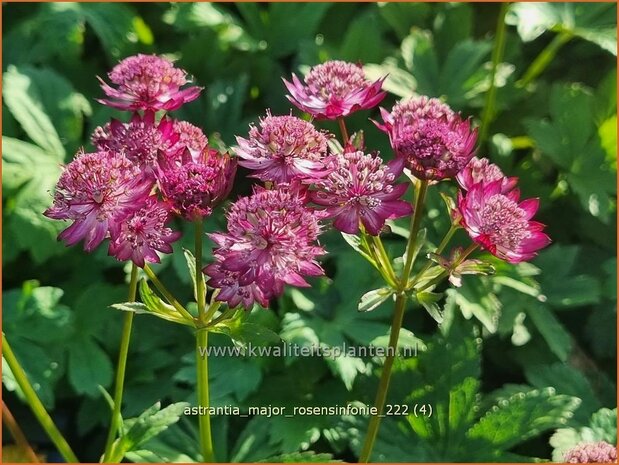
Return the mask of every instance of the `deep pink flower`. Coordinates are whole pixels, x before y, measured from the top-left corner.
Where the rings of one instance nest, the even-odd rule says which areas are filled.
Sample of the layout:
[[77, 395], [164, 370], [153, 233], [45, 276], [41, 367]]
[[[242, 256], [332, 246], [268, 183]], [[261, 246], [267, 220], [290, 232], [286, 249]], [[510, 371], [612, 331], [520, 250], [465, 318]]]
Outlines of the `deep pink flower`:
[[166, 226], [171, 216], [169, 208], [163, 203], [158, 201], [156, 197], [149, 197], [143, 207], [129, 216], [124, 221], [115, 223], [111, 229], [111, 239], [109, 247], [109, 255], [114, 256], [120, 261], [131, 260], [139, 267], [144, 267], [145, 262], [159, 263], [160, 259], [157, 252], [172, 253], [171, 243], [179, 239], [182, 234]]
[[595, 443], [587, 443], [581, 444], [567, 451], [564, 459], [566, 463], [617, 463], [617, 447], [603, 441], [600, 441]]
[[511, 190], [517, 185], [517, 177], [506, 177], [497, 165], [489, 162], [488, 158], [481, 158], [473, 157], [463, 170], [460, 171], [456, 177], [457, 181], [464, 190], [470, 190], [474, 184], [482, 182], [486, 184], [498, 180], [502, 180], [502, 194]]
[[350, 234], [358, 234], [360, 222], [369, 234], [378, 235], [386, 220], [405, 216], [411, 213], [411, 207], [409, 203], [398, 199], [406, 192], [407, 184], [395, 184], [396, 179], [402, 173], [402, 166], [399, 160], [395, 160], [386, 166], [378, 155], [367, 155], [360, 151], [356, 152], [344, 152], [333, 157], [329, 166], [331, 172], [325, 178], [315, 180], [316, 191], [310, 193], [313, 202], [326, 208], [327, 216], [335, 219], [333, 224], [335, 228]]
[[114, 119], [103, 127], [96, 128], [92, 136], [92, 142], [98, 149], [122, 154], [131, 161], [142, 168], [148, 173], [155, 173], [158, 162], [161, 158], [171, 158], [177, 155], [182, 148], [178, 146], [179, 135], [175, 130], [175, 123], [166, 117], [162, 118], [159, 123], [155, 123], [155, 114], [151, 111], [146, 111], [143, 117], [136, 112], [127, 124]]
[[216, 261], [203, 270], [210, 277], [208, 285], [221, 289], [216, 299], [228, 302], [231, 307], [241, 304], [249, 309], [255, 300], [266, 307], [271, 298], [281, 295], [285, 284], [304, 287], [309, 285], [303, 277], [323, 275], [323, 270], [316, 261], [316, 257], [325, 253], [323, 248], [316, 244], [321, 231], [318, 214], [305, 206], [304, 196], [292, 186], [281, 186], [273, 191], [257, 187], [251, 196], [242, 198], [233, 204], [227, 214], [228, 232], [208, 235], [217, 244], [214, 253]]
[[192, 160], [198, 162], [208, 145], [208, 139], [200, 128], [194, 125], [184, 121], [174, 121], [174, 130], [179, 136], [178, 142], [176, 146], [179, 150], [178, 153], [182, 153], [186, 150], [188, 150]]
[[56, 187], [53, 206], [45, 211], [44, 215], [52, 219], [73, 220], [73, 224], [59, 234], [59, 240], [64, 240], [67, 245], [74, 245], [84, 238], [84, 250], [91, 251], [105, 239], [111, 229], [144, 204], [153, 186], [152, 181], [142, 175], [141, 170], [122, 155], [108, 152], [97, 152], [95, 153], [81, 153], [65, 167]]
[[284, 83], [290, 95], [286, 96], [295, 106], [319, 119], [335, 119], [346, 116], [358, 110], [372, 108], [382, 101], [386, 94], [381, 88], [386, 76], [372, 83], [366, 79], [362, 66], [357, 64], [334, 60], [312, 67], [305, 79], [305, 83], [301, 82], [296, 75], [292, 74], [292, 83], [284, 79]]
[[392, 147], [398, 156], [404, 158], [407, 167], [417, 178], [427, 180], [440, 180], [454, 176], [465, 167], [474, 154], [474, 148], [477, 136], [477, 129], [471, 129], [469, 120], [463, 120], [446, 105], [437, 99], [423, 96], [396, 104], [390, 113], [381, 108], [381, 113], [384, 123], [376, 125], [388, 134]]
[[458, 211], [461, 216], [460, 222], [474, 241], [496, 256], [511, 263], [516, 263], [529, 260], [535, 256], [537, 251], [550, 243], [550, 238], [542, 232], [545, 226], [539, 222], [531, 221], [539, 206], [539, 199], [529, 199], [519, 202], [519, 192], [516, 188], [506, 193], [502, 191], [503, 183], [501, 179], [488, 184], [480, 183], [473, 185], [465, 195], [460, 191], [458, 195]]
[[273, 116], [267, 111], [267, 116], [259, 121], [260, 128], [254, 126], [250, 128], [248, 140], [237, 136], [238, 147], [235, 152], [241, 159], [239, 165], [256, 171], [252, 176], [264, 181], [271, 181], [279, 183], [288, 183], [295, 179], [316, 178], [326, 174], [324, 160], [327, 150], [327, 139], [324, 134], [316, 130], [312, 124], [293, 116]]
[[227, 196], [232, 186], [236, 169], [236, 162], [227, 154], [221, 154], [214, 150], [206, 149], [197, 161], [190, 159], [179, 165], [173, 164], [162, 169], [158, 178], [160, 190], [165, 200], [169, 202], [175, 212], [190, 221], [196, 218], [210, 215], [213, 207]]
[[111, 82], [116, 85], [116, 89], [99, 78], [100, 84], [108, 99], [99, 99], [98, 101], [105, 105], [122, 110], [163, 110], [170, 111], [175, 110], [184, 104], [195, 100], [199, 95], [202, 88], [194, 86], [181, 89], [188, 81], [185, 71], [174, 67], [173, 63], [167, 59], [159, 56], [138, 54], [125, 59], [115, 66], [108, 75]]

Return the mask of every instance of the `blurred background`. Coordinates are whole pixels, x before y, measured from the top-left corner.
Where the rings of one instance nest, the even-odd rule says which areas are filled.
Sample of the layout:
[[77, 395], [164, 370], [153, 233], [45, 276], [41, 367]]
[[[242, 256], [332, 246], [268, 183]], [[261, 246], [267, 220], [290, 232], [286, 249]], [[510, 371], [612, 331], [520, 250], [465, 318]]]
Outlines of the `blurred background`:
[[[488, 131], [481, 135], [479, 155], [488, 157], [510, 176], [519, 176], [523, 197], [541, 197], [540, 217], [554, 243], [530, 263], [513, 267], [496, 262], [497, 274], [488, 278], [465, 277], [462, 288], [446, 290], [445, 321], [440, 327], [422, 310], [412, 305], [405, 317], [403, 342], [424, 348], [418, 356], [398, 363], [389, 402], [433, 405], [434, 415], [385, 418], [374, 454], [374, 461], [522, 461], [534, 457], [561, 460], [564, 449], [588, 438], [616, 443], [616, 5], [612, 3], [580, 4], [512, 3], [505, 17], [505, 50], [493, 79], [491, 72], [497, 25], [501, 26], [501, 4], [423, 3], [228, 3], [125, 3], [3, 3], [2, 204], [3, 330], [46, 406], [82, 461], [99, 461], [110, 413], [101, 389], [111, 391], [122, 316], [108, 306], [126, 299], [127, 268], [106, 255], [105, 246], [90, 255], [55, 241], [64, 224], [43, 218], [63, 163], [69, 162], [80, 147], [90, 150], [89, 134], [111, 117], [128, 117], [94, 102], [103, 95], [97, 83], [120, 59], [135, 53], [158, 53], [174, 59], [205, 89], [201, 97], [174, 114], [203, 128], [213, 145], [232, 146], [267, 109], [278, 115], [292, 111], [280, 77], [303, 74], [310, 66], [333, 58], [363, 63], [372, 79], [388, 73], [386, 107], [415, 93], [439, 97], [477, 123], [486, 117]], [[255, 309], [251, 317], [294, 344], [362, 345], [386, 343], [392, 307], [387, 303], [368, 315], [356, 312], [359, 297], [380, 284], [379, 278], [334, 231], [322, 239], [330, 253], [324, 262], [328, 277], [314, 280], [312, 290], [290, 289], [270, 310]], [[263, 406], [342, 405], [352, 401], [372, 404], [380, 361], [369, 358], [213, 358], [209, 365], [213, 405]], [[214, 420], [216, 452], [219, 461], [306, 460], [314, 450], [320, 459], [355, 461], [366, 425], [362, 417], [299, 416], [263, 418], [218, 417]], [[193, 338], [188, 330], [142, 315], [134, 321], [123, 413], [126, 418], [137, 416], [155, 402], [195, 401]], [[135, 461], [199, 461], [196, 417], [184, 417], [175, 425], [129, 457]], [[32, 443], [49, 462], [59, 458], [27, 407], [9, 371], [3, 369], [3, 398]], [[189, 230], [155, 272], [182, 300], [191, 301], [191, 287], [180, 248], [193, 242]], [[448, 228], [449, 220], [438, 191], [455, 194], [453, 183], [443, 183], [430, 194], [426, 223], [430, 242], [436, 244]], [[367, 120], [379, 112], [359, 112], [349, 119], [349, 130], [364, 129], [368, 147], [390, 157], [388, 139]], [[395, 229], [384, 239], [392, 256], [402, 255], [405, 242]], [[251, 182], [240, 169], [231, 199], [251, 191]], [[9, 434], [3, 434], [5, 461], [20, 459]], [[205, 224], [208, 231], [225, 228], [221, 207]], [[494, 82], [497, 103], [488, 109], [486, 95]], [[216, 345], [230, 344], [225, 338], [211, 338]], [[335, 131], [335, 126], [320, 122], [318, 126]], [[455, 243], [468, 242], [459, 231]]]

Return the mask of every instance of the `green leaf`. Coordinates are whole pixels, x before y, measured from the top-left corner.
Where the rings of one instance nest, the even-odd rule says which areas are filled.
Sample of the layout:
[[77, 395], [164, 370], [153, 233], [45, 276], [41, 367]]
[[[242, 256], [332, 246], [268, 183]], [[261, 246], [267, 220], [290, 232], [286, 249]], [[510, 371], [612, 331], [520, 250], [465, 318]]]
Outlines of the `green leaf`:
[[415, 294], [417, 300], [426, 310], [433, 319], [439, 324], [443, 323], [444, 317], [443, 313], [437, 302], [442, 298], [442, 294], [438, 294], [431, 292], [420, 292]]
[[562, 428], [557, 430], [550, 439], [550, 445], [553, 447], [552, 460], [556, 462], [563, 462], [565, 459], [564, 454], [576, 445], [582, 443], [587, 443], [603, 441], [613, 445], [617, 445], [617, 409], [602, 408], [591, 416], [591, 419], [587, 426], [579, 428]]
[[400, 39], [404, 38], [409, 34], [412, 27], [416, 26], [421, 27], [429, 16], [431, 12], [431, 8], [429, 4], [425, 3], [393, 2], [378, 3], [379, 14], [385, 21], [397, 34]]
[[385, 287], [373, 290], [368, 292], [362, 296], [359, 302], [358, 307], [358, 311], [363, 312], [368, 312], [373, 310], [383, 303], [390, 297], [394, 294], [393, 289]]
[[361, 255], [376, 268], [379, 266], [376, 262], [372, 257], [366, 245], [359, 236], [341, 232], [343, 239], [357, 252]]
[[377, 62], [381, 60], [384, 55], [383, 49], [382, 32], [381, 25], [375, 12], [369, 10], [366, 14], [360, 15], [349, 24], [340, 51], [340, 55], [343, 60], [354, 62]]
[[95, 342], [87, 338], [83, 337], [73, 341], [68, 348], [68, 371], [69, 381], [78, 394], [84, 394], [91, 397], [95, 397], [99, 395], [99, 387], [107, 387], [111, 384], [113, 375], [113, 369], [111, 361], [107, 355]]
[[3, 77], [3, 92], [4, 102], [31, 140], [55, 158], [56, 162], [64, 160], [65, 151], [57, 132], [50, 119], [45, 113], [41, 101], [42, 97], [36, 83], [31, 77], [21, 73], [19, 69], [14, 66], [9, 66]]
[[447, 294], [450, 301], [455, 303], [461, 311], [465, 318], [469, 319], [474, 317], [481, 322], [490, 333], [494, 333], [497, 329], [502, 306], [500, 301], [492, 291], [488, 283], [480, 280], [463, 280], [462, 286], [456, 289], [448, 289]]
[[536, 326], [547, 343], [551, 351], [562, 361], [566, 361], [572, 347], [572, 343], [570, 334], [549, 309], [541, 305], [534, 305], [527, 309], [527, 313]]
[[[197, 302], [197, 293], [196, 270], [196, 261], [194, 256], [190, 250], [183, 248], [183, 252], [187, 265], [193, 286], [194, 292], [194, 297]], [[200, 278], [202, 282], [203, 289], [206, 289], [205, 277], [204, 273], [200, 273]]]
[[570, 418], [580, 403], [578, 398], [562, 395], [556, 395], [553, 388], [539, 390], [534, 390], [516, 394], [506, 399], [499, 400], [498, 404], [485, 414], [467, 433], [468, 438], [484, 440], [501, 450], [507, 450], [514, 446], [551, 429], [561, 426]]
[[318, 454], [312, 451], [307, 451], [303, 452], [296, 452], [270, 457], [264, 460], [260, 460], [258, 463], [264, 462], [269, 463], [341, 463], [341, 460], [333, 460], [333, 455], [326, 453], [320, 453]]
[[190, 405], [185, 402], [179, 402], [168, 406], [162, 410], [159, 401], [136, 418], [130, 419], [124, 421], [124, 429], [126, 433], [116, 440], [112, 449], [112, 456], [118, 460], [122, 459], [126, 453], [137, 449], [142, 445], [159, 434], [178, 421]]
[[[415, 78], [408, 72], [399, 68], [396, 60], [389, 58], [379, 65], [375, 64], [368, 64], [364, 65], [364, 72], [369, 80], [374, 81], [386, 76], [388, 77], [384, 82], [382, 87], [384, 90], [402, 98], [408, 98], [414, 95], [414, 91], [417, 86]], [[399, 5], [399, 3], [384, 3], [391, 5]]]

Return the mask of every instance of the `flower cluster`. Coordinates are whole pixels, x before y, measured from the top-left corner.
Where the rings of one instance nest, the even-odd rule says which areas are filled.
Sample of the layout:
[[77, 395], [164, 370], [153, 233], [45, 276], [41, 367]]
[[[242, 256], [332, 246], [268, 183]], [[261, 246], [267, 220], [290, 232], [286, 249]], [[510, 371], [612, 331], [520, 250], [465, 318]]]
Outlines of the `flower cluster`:
[[386, 94], [382, 90], [383, 78], [371, 83], [366, 78], [361, 65], [334, 60], [312, 67], [305, 79], [305, 83], [301, 82], [296, 75], [292, 74], [292, 82], [284, 80], [285, 85], [290, 94], [288, 98], [295, 106], [319, 119], [335, 119], [345, 117], [358, 110], [372, 108], [382, 101]]
[[217, 246], [214, 252], [215, 261], [203, 270], [210, 278], [207, 283], [213, 288], [220, 289], [216, 299], [227, 302], [231, 308], [241, 305], [249, 309], [255, 301], [266, 307], [271, 298], [281, 295], [285, 284], [296, 286], [309, 286], [303, 276], [319, 276], [324, 272], [315, 259], [326, 252], [316, 243], [321, 230], [316, 212], [306, 207], [304, 195], [296, 187], [287, 185], [271, 190], [257, 187], [251, 196], [242, 198], [232, 205], [227, 214], [228, 225], [226, 233], [215, 233], [209, 235]]
[[486, 159], [474, 159], [457, 178], [463, 189], [458, 196], [458, 212], [461, 224], [466, 230], [472, 240], [496, 256], [511, 263], [516, 263], [534, 258], [537, 251], [551, 243], [549, 238], [543, 231], [544, 225], [531, 219], [540, 207], [538, 199], [519, 200], [520, 192], [515, 188], [516, 178], [505, 178], [497, 166], [489, 163]]
[[381, 108], [383, 124], [376, 124], [379, 128], [388, 134], [396, 156], [402, 157], [408, 169], [417, 177], [424, 180], [440, 180], [453, 177], [462, 170], [473, 156], [477, 133], [475, 129], [471, 130], [470, 121], [462, 119], [446, 105], [437, 99], [425, 97], [418, 97], [396, 104], [390, 113]]
[[564, 458], [566, 463], [617, 463], [617, 447], [603, 441], [592, 443], [587, 443], [581, 444], [567, 451]]
[[236, 166], [229, 157], [208, 149], [208, 140], [201, 130], [187, 122], [177, 121], [165, 115], [157, 121], [155, 111], [177, 109], [184, 103], [194, 100], [202, 90], [198, 86], [180, 90], [186, 82], [186, 73], [167, 60], [156, 56], [138, 55], [122, 60], [108, 76], [118, 88], [114, 89], [101, 81], [102, 89], [111, 99], [99, 101], [115, 108], [134, 111], [129, 121], [124, 123], [115, 119], [94, 131], [92, 141], [97, 150], [93, 153], [81, 153], [64, 168], [54, 195], [54, 205], [44, 213], [50, 218], [74, 222], [58, 236], [70, 246], [84, 239], [84, 250], [91, 251], [109, 237], [109, 254], [120, 260], [130, 260], [142, 268], [146, 262], [160, 262], [159, 253], [172, 253], [171, 243], [179, 239], [180, 234], [167, 226], [174, 213], [189, 219], [205, 216], [211, 213], [213, 205], [224, 198], [230, 190]]

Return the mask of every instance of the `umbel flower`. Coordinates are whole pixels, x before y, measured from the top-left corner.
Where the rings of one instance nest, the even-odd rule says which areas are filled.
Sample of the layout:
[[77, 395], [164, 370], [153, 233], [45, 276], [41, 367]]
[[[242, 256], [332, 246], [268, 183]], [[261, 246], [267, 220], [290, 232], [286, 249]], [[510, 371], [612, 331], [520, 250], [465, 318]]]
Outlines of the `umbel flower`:
[[184, 162], [180, 165], [172, 164], [163, 166], [158, 178], [160, 190], [164, 198], [172, 207], [175, 213], [190, 221], [210, 215], [215, 204], [224, 199], [228, 194], [232, 186], [236, 169], [236, 162], [230, 159], [229, 154], [221, 154], [215, 150], [208, 149], [203, 151], [198, 160], [194, 161], [189, 154], [189, 150], [185, 152]]
[[184, 104], [195, 100], [199, 95], [202, 88], [194, 86], [181, 89], [188, 81], [185, 71], [174, 67], [173, 63], [167, 59], [154, 55], [147, 55], [139, 54], [124, 59], [112, 69], [108, 76], [114, 87], [109, 85], [99, 78], [101, 86], [108, 98], [97, 100], [102, 104], [122, 110], [151, 110], [155, 111], [162, 110], [170, 111], [175, 110]]
[[485, 158], [478, 159], [477, 157], [473, 157], [464, 169], [457, 174], [456, 178], [461, 187], [465, 190], [470, 190], [474, 184], [481, 183], [487, 184], [494, 181], [501, 180], [502, 184], [501, 189], [502, 193], [508, 192], [516, 187], [517, 181], [517, 177], [506, 177], [498, 166], [489, 162], [489, 160]]
[[132, 213], [123, 222], [116, 222], [111, 225], [111, 241], [109, 247], [109, 254], [121, 261], [131, 260], [140, 267], [144, 267], [145, 262], [159, 263], [160, 259], [157, 252], [172, 253], [171, 243], [179, 239], [182, 234], [166, 226], [171, 216], [169, 208], [163, 203], [158, 201], [156, 197], [150, 196], [142, 208]]
[[174, 131], [178, 134], [179, 138], [176, 147], [178, 150], [177, 154], [183, 154], [187, 150], [192, 160], [198, 162], [208, 145], [208, 139], [200, 128], [192, 124], [185, 121], [174, 121]]
[[406, 192], [407, 184], [395, 184], [396, 179], [402, 173], [402, 166], [397, 159], [386, 166], [378, 155], [365, 154], [361, 151], [345, 152], [334, 156], [329, 166], [330, 173], [324, 178], [315, 180], [315, 190], [310, 195], [313, 202], [325, 208], [326, 216], [334, 219], [333, 227], [350, 234], [358, 234], [361, 224], [370, 235], [378, 235], [386, 220], [409, 215], [412, 209], [409, 203], [398, 199]]
[[64, 241], [68, 245], [74, 245], [84, 238], [84, 249], [89, 252], [95, 248], [106, 238], [110, 231], [143, 205], [153, 186], [152, 181], [145, 177], [138, 167], [122, 155], [110, 152], [101, 151], [94, 153], [81, 153], [65, 167], [56, 187], [53, 205], [43, 213], [46, 216], [53, 219], [74, 221], [69, 227], [60, 233], [58, 239]]
[[282, 294], [285, 284], [303, 287], [309, 286], [303, 276], [317, 276], [325, 274], [315, 258], [325, 253], [323, 248], [316, 243], [320, 233], [319, 214], [306, 207], [304, 195], [293, 186], [281, 186], [271, 191], [257, 186], [251, 196], [242, 198], [232, 205], [227, 214], [227, 233], [215, 233], [208, 236], [217, 244], [214, 252], [215, 262], [203, 270], [210, 278], [207, 283], [212, 287], [220, 289], [216, 300], [225, 301], [232, 308], [241, 305], [248, 309], [256, 302], [266, 308], [270, 299]]
[[417, 178], [425, 180], [440, 180], [453, 177], [464, 168], [473, 156], [477, 135], [477, 129], [471, 129], [469, 120], [462, 120], [460, 116], [439, 100], [422, 96], [396, 104], [390, 113], [381, 108], [381, 113], [384, 123], [376, 125], [389, 135], [391, 145], [397, 155], [405, 160], [406, 166]]
[[482, 182], [474, 184], [464, 196], [461, 191], [458, 195], [458, 212], [461, 217], [460, 222], [472, 239], [478, 244], [496, 256], [511, 263], [516, 263], [533, 258], [538, 250], [550, 244], [550, 238], [542, 232], [545, 226], [538, 222], [530, 221], [540, 206], [538, 199], [529, 199], [519, 202], [519, 193], [517, 189], [503, 194], [503, 180], [500, 179], [487, 184]]
[[564, 458], [566, 463], [617, 463], [617, 447], [603, 441], [592, 443], [587, 443], [581, 444], [567, 451]]
[[96, 128], [92, 136], [92, 142], [100, 150], [122, 153], [128, 159], [142, 168], [147, 168], [147, 172], [153, 173], [161, 157], [172, 158], [182, 148], [178, 146], [180, 136], [175, 130], [175, 123], [164, 116], [157, 125], [155, 121], [155, 114], [151, 111], [146, 111], [143, 117], [136, 112], [128, 123], [122, 123], [114, 118], [105, 126]]
[[361, 65], [335, 60], [312, 67], [305, 79], [305, 83], [301, 82], [296, 75], [292, 74], [292, 83], [284, 79], [284, 83], [290, 95], [286, 96], [295, 106], [319, 119], [335, 119], [346, 116], [358, 110], [372, 108], [382, 101], [386, 94], [381, 88], [386, 76], [372, 83], [367, 80]]
[[324, 134], [316, 130], [312, 124], [293, 116], [273, 116], [267, 111], [267, 116], [259, 121], [259, 127], [251, 126], [248, 139], [237, 137], [238, 147], [235, 151], [240, 158], [239, 165], [255, 171], [252, 176], [264, 181], [271, 181], [279, 183], [289, 183], [294, 180], [308, 178], [316, 178], [326, 174], [324, 160], [327, 150], [327, 139]]

